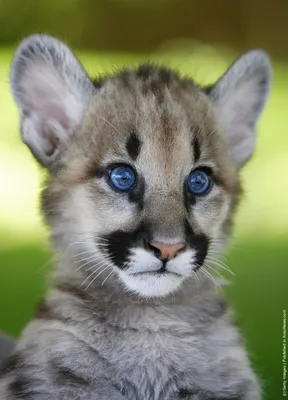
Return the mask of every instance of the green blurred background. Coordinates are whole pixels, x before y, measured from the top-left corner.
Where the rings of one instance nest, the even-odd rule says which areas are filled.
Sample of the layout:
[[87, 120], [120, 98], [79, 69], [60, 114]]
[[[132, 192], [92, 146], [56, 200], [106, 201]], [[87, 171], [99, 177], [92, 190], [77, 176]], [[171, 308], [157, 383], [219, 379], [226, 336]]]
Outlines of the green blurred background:
[[288, 213], [287, 209], [288, 193], [288, 136], [287, 132], [288, 94], [288, 0], [267, 1], [261, 0], [223, 1], [163, 0], [37, 0], [0, 0], [0, 252], [0, 329], [17, 336], [33, 314], [35, 306], [43, 294], [45, 277], [52, 263], [47, 240], [48, 233], [43, 226], [38, 210], [38, 198], [42, 175], [28, 151], [20, 142], [18, 131], [18, 116], [9, 91], [8, 74], [12, 54], [21, 38], [31, 33], [44, 32], [58, 36], [74, 47], [76, 53], [91, 75], [113, 71], [124, 65], [136, 65], [141, 61], [153, 60], [178, 69], [183, 73], [191, 75], [202, 84], [210, 83], [219, 77], [232, 60], [245, 50], [257, 47], [263, 48], [271, 55], [274, 67], [274, 82], [271, 97], [259, 125], [259, 135], [256, 155], [242, 173], [246, 195], [237, 216], [234, 240], [226, 262], [236, 275], [232, 284], [225, 291], [233, 304], [254, 365], [262, 379], [266, 400], [277, 400], [282, 398], [282, 313], [288, 303], [287, 285], [288, 277], [287, 263], [288, 257]]

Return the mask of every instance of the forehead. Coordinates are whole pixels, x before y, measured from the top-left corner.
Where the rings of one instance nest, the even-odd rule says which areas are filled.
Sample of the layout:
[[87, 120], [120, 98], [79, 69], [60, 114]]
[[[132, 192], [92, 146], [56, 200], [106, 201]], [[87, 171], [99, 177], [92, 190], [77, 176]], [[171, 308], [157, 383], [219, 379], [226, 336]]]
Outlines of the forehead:
[[200, 140], [211, 134], [215, 127], [214, 119], [206, 96], [192, 81], [184, 80], [172, 71], [148, 66], [144, 66], [135, 71], [127, 71], [105, 82], [94, 99], [86, 118], [82, 132], [83, 138], [90, 136], [95, 144], [101, 147], [101, 153], [124, 151], [123, 147], [132, 136], [137, 138], [141, 143], [152, 145], [163, 151], [177, 150], [181, 143], [187, 147], [187, 141], [192, 142], [195, 135]]
[[71, 153], [75, 160], [75, 152], [85, 154], [85, 163], [98, 166], [105, 166], [114, 162], [137, 162], [147, 173], [149, 169], [179, 173], [184, 164], [188, 170], [200, 157], [202, 163], [217, 167], [220, 171], [227, 162], [225, 144], [221, 135], [216, 128], [215, 118], [207, 96], [191, 80], [184, 80], [170, 70], [145, 66], [133, 71], [127, 71], [104, 82], [93, 100], [87, 113], [79, 133], [75, 136], [74, 149]]

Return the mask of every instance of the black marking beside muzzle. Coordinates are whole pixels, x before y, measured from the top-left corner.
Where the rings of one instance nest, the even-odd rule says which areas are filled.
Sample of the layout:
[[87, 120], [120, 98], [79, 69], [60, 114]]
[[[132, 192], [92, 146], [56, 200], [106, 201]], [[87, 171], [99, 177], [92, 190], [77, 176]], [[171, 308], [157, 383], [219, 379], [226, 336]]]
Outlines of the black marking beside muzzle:
[[[152, 249], [148, 245], [153, 239], [152, 228], [151, 224], [145, 223], [141, 223], [137, 229], [130, 231], [117, 230], [104, 237], [105, 241], [105, 248], [103, 245], [103, 251], [107, 252], [109, 257], [119, 269], [126, 269], [131, 253], [131, 248], [136, 247], [143, 247], [148, 251]], [[196, 257], [195, 264], [197, 269], [202, 266], [207, 255], [209, 244], [209, 238], [203, 234], [195, 234], [188, 221], [184, 221], [185, 241], [191, 248], [196, 250]]]
[[207, 255], [208, 250], [209, 246], [209, 239], [206, 235], [202, 234], [195, 234], [195, 233], [187, 220], [185, 222], [185, 234], [187, 242], [191, 247], [191, 248], [196, 250], [196, 258], [195, 262], [196, 268], [193, 270], [196, 270], [200, 268], [203, 264]]
[[142, 223], [136, 230], [128, 232], [121, 230], [115, 231], [108, 235], [103, 238], [108, 241], [105, 245], [109, 256], [116, 266], [121, 269], [125, 269], [127, 261], [129, 261], [129, 257], [131, 253], [131, 248], [137, 246], [144, 246], [146, 242], [147, 244], [151, 238], [150, 228], [147, 223]]

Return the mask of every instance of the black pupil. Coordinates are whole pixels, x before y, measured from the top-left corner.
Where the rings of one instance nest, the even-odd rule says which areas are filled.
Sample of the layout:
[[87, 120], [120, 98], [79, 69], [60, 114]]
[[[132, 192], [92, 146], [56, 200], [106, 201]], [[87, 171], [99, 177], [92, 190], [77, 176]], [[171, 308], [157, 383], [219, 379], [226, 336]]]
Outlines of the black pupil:
[[198, 174], [195, 178], [195, 184], [199, 187], [203, 186], [204, 185], [206, 181], [204, 177], [202, 175]]

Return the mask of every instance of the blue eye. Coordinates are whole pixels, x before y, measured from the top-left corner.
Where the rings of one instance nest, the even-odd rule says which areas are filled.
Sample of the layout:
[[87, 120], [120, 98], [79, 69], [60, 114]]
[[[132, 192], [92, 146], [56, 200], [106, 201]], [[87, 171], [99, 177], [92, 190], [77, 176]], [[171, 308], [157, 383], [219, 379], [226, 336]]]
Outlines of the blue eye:
[[112, 186], [116, 189], [120, 191], [127, 191], [131, 190], [134, 186], [136, 179], [135, 174], [132, 168], [128, 166], [122, 165], [123, 166], [118, 166], [114, 168], [109, 171], [109, 181], [111, 185]]
[[210, 190], [212, 186], [212, 180], [204, 171], [200, 170], [196, 170], [191, 172], [188, 178], [188, 187], [192, 194], [199, 195], [207, 195]]

